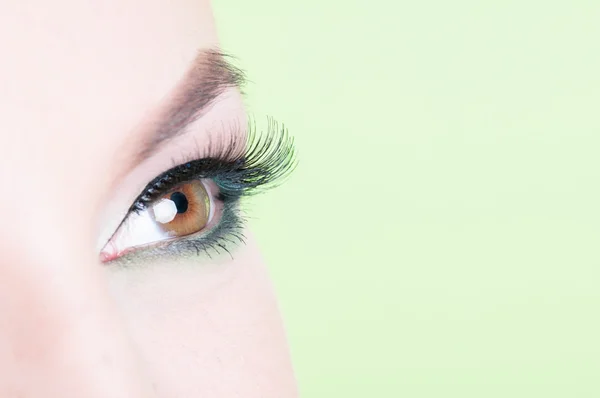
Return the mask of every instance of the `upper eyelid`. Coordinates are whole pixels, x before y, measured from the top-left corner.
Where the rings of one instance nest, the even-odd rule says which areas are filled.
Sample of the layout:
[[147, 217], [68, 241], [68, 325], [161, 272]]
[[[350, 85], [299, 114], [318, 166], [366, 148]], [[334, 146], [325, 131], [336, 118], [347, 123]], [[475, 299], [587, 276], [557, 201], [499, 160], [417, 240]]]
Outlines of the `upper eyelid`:
[[234, 65], [229, 61], [232, 57], [214, 49], [200, 51], [190, 68], [176, 89], [180, 91], [174, 97], [163, 116], [154, 126], [150, 132], [142, 137], [142, 148], [136, 158], [138, 164], [152, 155], [162, 143], [183, 133], [187, 127], [205, 113], [227, 89], [233, 88], [239, 91], [245, 84], [246, 79], [244, 71]]
[[[218, 125], [206, 125], [204, 121], [199, 121], [202, 125], [196, 126], [187, 133], [167, 145], [158, 154], [154, 155], [146, 162], [120, 178], [118, 184], [113, 182], [110, 191], [127, 191], [127, 195], [116, 194], [117, 201], [109, 201], [104, 211], [109, 224], [101, 228], [96, 246], [98, 251], [102, 250], [112, 237], [127, 220], [130, 214], [142, 210], [146, 206], [139, 206], [139, 200], [157, 179], [181, 164], [207, 157], [227, 158], [232, 159], [240, 154], [246, 146], [246, 130], [242, 128], [239, 118], [229, 118], [227, 113], [220, 129]], [[218, 109], [210, 109], [215, 112], [220, 113]], [[168, 167], [160, 167], [161, 163]], [[139, 182], [145, 182], [141, 186]]]
[[179, 184], [186, 182], [193, 179], [208, 178], [214, 177], [214, 173], [211, 173], [211, 167], [207, 167], [212, 163], [213, 169], [216, 162], [221, 168], [229, 167], [233, 168], [236, 167], [236, 162], [229, 162], [214, 158], [203, 158], [195, 161], [191, 161], [172, 168], [158, 176], [150, 182], [134, 202], [129, 211], [140, 211], [145, 209], [149, 203], [155, 200], [163, 194]]
[[269, 119], [269, 129], [266, 134], [258, 134], [255, 125], [251, 123], [245, 133], [240, 134], [239, 128], [231, 132], [226, 141], [210, 144], [205, 157], [187, 161], [162, 173], [149, 182], [130, 207], [130, 212], [140, 211], [163, 193], [176, 185], [194, 178], [217, 178], [222, 195], [233, 196], [249, 193], [262, 186], [268, 187], [277, 184], [294, 170], [297, 164], [293, 139], [283, 125], [279, 129], [279, 124], [272, 119]]

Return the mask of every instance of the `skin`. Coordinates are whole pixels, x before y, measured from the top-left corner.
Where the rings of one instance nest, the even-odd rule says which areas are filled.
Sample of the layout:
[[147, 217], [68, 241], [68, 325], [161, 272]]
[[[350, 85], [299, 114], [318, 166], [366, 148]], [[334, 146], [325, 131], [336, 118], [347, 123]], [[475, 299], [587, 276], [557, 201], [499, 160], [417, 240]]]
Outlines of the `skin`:
[[216, 127], [231, 123], [244, 124], [245, 116], [239, 92], [230, 89], [186, 134], [163, 144], [151, 157], [138, 164], [132, 161], [138, 152], [140, 139], [165, 107], [200, 50], [214, 48], [219, 45], [208, 0], [111, 0], [94, 2], [33, 0], [3, 2], [0, 17], [0, 45], [3, 55], [0, 65], [0, 178], [2, 182], [0, 244], [0, 397], [295, 397], [296, 391], [281, 321], [261, 256], [250, 233], [247, 244], [235, 248], [233, 260], [227, 256], [211, 259], [201, 256], [152, 256], [125, 266], [99, 264], [99, 246], [115, 229], [146, 182], [173, 165], [172, 160], [193, 156], [193, 149], [205, 147], [209, 135], [227, 134]]

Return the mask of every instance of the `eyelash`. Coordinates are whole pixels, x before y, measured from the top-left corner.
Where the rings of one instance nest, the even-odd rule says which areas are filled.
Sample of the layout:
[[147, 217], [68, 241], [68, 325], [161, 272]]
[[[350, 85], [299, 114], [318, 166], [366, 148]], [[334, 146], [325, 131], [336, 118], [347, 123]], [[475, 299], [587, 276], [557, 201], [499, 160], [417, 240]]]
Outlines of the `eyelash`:
[[199, 255], [203, 253], [212, 258], [211, 253], [219, 254], [223, 251], [231, 255], [228, 245], [245, 242], [244, 230], [245, 220], [239, 208], [239, 200], [244, 197], [251, 196], [280, 185], [295, 168], [297, 163], [293, 138], [284, 126], [280, 127], [275, 120], [269, 119], [267, 133], [258, 133], [254, 123], [249, 123], [247, 134], [242, 134], [238, 131], [232, 131], [228, 142], [209, 143], [209, 148], [202, 156], [199, 151], [182, 163], [164, 172], [149, 182], [131, 206], [128, 213], [138, 213], [144, 210], [154, 201], [176, 186], [193, 180], [212, 179], [220, 191], [215, 199], [223, 203], [221, 219], [209, 232], [200, 231], [189, 236], [163, 242], [155, 247], [175, 253], [194, 252]]

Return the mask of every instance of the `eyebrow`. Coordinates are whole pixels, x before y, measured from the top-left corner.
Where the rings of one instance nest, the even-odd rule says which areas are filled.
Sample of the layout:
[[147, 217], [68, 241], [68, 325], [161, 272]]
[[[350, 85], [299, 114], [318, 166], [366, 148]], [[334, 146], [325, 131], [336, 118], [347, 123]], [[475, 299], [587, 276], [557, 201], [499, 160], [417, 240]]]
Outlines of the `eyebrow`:
[[145, 137], [138, 155], [138, 163], [154, 154], [162, 143], [184, 133], [187, 126], [205, 114], [217, 98], [226, 90], [233, 87], [241, 90], [246, 81], [244, 72], [229, 61], [232, 57], [216, 50], [202, 50], [198, 54], [187, 73], [179, 84], [180, 90], [175, 97], [158, 123], [154, 124], [153, 129]]

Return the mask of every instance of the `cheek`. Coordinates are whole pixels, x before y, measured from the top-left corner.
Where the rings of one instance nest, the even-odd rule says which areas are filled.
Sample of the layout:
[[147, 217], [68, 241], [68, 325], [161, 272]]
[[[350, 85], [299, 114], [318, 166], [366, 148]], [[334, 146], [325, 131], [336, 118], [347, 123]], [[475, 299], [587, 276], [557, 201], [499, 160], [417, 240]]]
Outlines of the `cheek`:
[[134, 269], [111, 272], [112, 291], [126, 322], [132, 339], [143, 359], [160, 397], [181, 396], [194, 396], [295, 397], [295, 390], [291, 367], [287, 352], [287, 346], [276, 304], [264, 266], [253, 241], [249, 240], [248, 245], [239, 247], [234, 253], [235, 261], [230, 259], [220, 264], [202, 264], [193, 258], [177, 264], [153, 264], [145, 268]]

